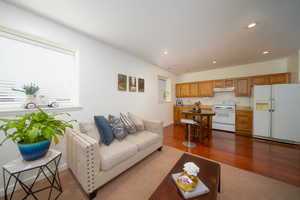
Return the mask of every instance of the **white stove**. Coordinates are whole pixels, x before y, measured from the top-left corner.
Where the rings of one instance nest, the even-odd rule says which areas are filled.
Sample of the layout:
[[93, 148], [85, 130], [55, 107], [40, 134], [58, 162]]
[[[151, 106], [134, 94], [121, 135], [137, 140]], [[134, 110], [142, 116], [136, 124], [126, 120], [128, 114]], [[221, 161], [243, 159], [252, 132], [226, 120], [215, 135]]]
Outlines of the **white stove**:
[[236, 112], [235, 106], [236, 108], [235, 104], [215, 104], [214, 107], [214, 112], [217, 114], [213, 117], [212, 128], [215, 129], [228, 131], [235, 132], [235, 110]]

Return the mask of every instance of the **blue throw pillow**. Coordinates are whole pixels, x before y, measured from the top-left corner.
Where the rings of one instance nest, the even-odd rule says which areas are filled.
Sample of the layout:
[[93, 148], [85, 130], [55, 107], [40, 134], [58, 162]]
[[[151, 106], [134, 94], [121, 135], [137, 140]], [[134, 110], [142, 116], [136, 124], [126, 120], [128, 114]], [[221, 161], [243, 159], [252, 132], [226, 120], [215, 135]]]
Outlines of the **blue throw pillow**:
[[102, 143], [104, 143], [106, 145], [110, 145], [112, 142], [114, 138], [112, 129], [109, 124], [107, 119], [103, 116], [94, 116], [95, 123], [99, 132], [101, 139]]

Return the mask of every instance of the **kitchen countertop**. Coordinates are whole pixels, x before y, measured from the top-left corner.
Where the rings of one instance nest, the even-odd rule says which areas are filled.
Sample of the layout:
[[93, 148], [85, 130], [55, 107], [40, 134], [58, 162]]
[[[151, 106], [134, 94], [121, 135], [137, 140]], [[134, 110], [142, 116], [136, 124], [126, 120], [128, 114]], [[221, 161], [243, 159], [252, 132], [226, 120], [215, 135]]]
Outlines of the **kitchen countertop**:
[[[251, 107], [247, 106], [236, 106], [236, 110], [243, 111], [252, 111], [253, 109]], [[201, 108], [204, 109], [212, 109], [213, 107], [213, 105], [201, 105]], [[193, 107], [193, 105], [186, 105], [178, 106], [174, 105], [174, 107]]]
[[245, 106], [236, 106], [236, 110], [241, 111], [252, 111], [253, 109], [251, 107]]
[[[213, 105], [201, 105], [201, 109], [212, 109], [213, 107]], [[179, 107], [177, 108], [184, 107], [191, 107], [192, 109], [193, 105], [186, 105], [178, 106], [174, 105], [174, 107]]]

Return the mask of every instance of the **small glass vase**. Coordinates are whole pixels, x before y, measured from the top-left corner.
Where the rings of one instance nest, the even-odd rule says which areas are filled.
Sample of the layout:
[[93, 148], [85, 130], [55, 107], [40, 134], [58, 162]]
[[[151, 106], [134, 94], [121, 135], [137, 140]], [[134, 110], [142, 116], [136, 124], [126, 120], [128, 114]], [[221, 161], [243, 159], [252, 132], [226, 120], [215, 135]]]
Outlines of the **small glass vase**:
[[[182, 174], [178, 177], [176, 182], [177, 182], [178, 187], [179, 187], [186, 192], [190, 192], [194, 190], [196, 187], [198, 183], [198, 178], [197, 176], [193, 176], [186, 173], [187, 172], [182, 172]], [[182, 179], [188, 177], [190, 181], [189, 183], [187, 182], [183, 182]]]

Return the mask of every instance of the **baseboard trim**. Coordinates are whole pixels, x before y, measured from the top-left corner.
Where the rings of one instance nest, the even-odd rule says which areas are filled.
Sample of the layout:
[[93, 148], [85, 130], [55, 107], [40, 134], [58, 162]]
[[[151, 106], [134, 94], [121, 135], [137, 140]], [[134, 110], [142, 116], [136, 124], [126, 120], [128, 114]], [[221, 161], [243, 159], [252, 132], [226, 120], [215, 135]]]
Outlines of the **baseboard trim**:
[[[67, 163], [68, 162], [65, 162], [59, 165], [59, 169], [57, 170], [62, 171], [68, 168]], [[27, 184], [28, 184], [34, 181], [35, 176], [32, 176], [24, 180], [24, 183]], [[13, 188], [13, 184], [12, 184], [8, 186], [8, 193], [11, 193]], [[3, 186], [0, 190], [0, 197], [3, 197], [4, 195], [4, 190]], [[39, 181], [44, 179], [46, 178], [42, 176], [38, 178], [37, 181]], [[22, 188], [18, 185], [17, 184], [16, 190], [20, 189]], [[47, 175], [49, 175], [49, 172], [46, 172]]]

